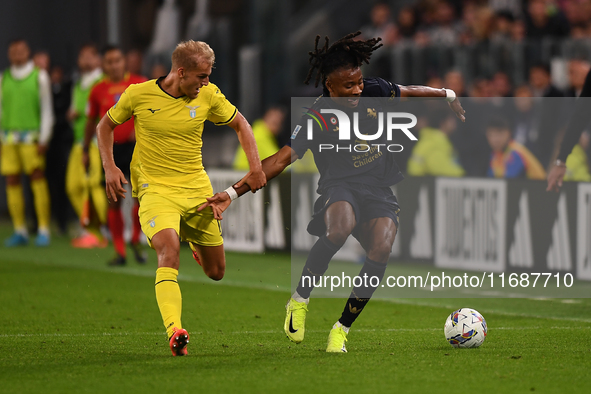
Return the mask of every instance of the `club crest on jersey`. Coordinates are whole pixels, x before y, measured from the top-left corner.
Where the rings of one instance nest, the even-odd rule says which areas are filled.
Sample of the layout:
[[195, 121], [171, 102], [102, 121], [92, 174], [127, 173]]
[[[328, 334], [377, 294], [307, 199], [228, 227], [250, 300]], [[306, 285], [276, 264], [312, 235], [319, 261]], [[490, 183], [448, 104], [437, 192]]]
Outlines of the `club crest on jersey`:
[[196, 116], [196, 109], [200, 107], [201, 106], [184, 106], [188, 108], [189, 108], [190, 112], [189, 113], [191, 118], [195, 118]]

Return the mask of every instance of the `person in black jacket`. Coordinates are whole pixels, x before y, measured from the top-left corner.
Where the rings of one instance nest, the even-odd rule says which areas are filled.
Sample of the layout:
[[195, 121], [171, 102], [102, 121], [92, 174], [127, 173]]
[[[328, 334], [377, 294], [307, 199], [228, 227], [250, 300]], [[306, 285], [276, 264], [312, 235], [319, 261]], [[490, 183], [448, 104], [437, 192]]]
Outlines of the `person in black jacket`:
[[575, 103], [575, 107], [567, 126], [555, 164], [549, 172], [547, 179], [548, 184], [547, 191], [559, 191], [563, 181], [566, 171], [566, 159], [579, 140], [582, 133], [591, 121], [591, 111], [588, 106], [589, 101], [580, 98], [591, 97], [591, 70], [586, 77], [579, 99]]

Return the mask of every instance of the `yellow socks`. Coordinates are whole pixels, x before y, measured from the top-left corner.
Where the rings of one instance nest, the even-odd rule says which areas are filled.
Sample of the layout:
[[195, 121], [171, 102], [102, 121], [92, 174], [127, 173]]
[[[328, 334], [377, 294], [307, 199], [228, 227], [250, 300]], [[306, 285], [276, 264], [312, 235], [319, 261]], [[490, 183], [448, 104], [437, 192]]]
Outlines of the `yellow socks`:
[[46, 179], [42, 178], [43, 179], [36, 179], [31, 181], [31, 189], [33, 193], [34, 199], [34, 203], [37, 216], [38, 223], [38, 227], [40, 232], [45, 231], [49, 232], [50, 220], [50, 200], [48, 187]]
[[25, 231], [23, 235], [26, 235], [25, 211], [24, 202], [24, 198], [23, 194], [22, 185], [18, 184], [19, 185], [7, 185], [6, 189], [7, 199], [7, 203], [10, 215], [14, 226], [15, 232], [21, 232]]
[[156, 274], [155, 289], [157, 302], [162, 316], [164, 325], [167, 331], [168, 339], [172, 336], [174, 328], [182, 328], [181, 322], [182, 300], [180, 289], [177, 280], [178, 270], [167, 267], [162, 267], [157, 269]]
[[107, 218], [108, 202], [106, 197], [105, 188], [100, 184], [89, 186], [91, 190], [89, 190], [96, 213], [101, 224], [107, 224]]

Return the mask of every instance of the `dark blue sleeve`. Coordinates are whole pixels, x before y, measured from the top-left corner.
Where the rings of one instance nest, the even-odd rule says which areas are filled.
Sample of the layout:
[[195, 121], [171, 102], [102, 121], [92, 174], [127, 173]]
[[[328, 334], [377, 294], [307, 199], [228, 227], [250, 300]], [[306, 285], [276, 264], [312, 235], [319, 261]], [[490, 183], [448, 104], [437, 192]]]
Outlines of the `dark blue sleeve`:
[[[287, 146], [290, 146], [294, 151], [297, 154], [298, 158], [302, 158], [308, 149], [312, 149], [314, 144], [314, 140], [308, 140], [308, 119], [312, 119], [311, 117], [304, 115], [300, 120], [293, 128]], [[313, 132], [313, 136], [316, 135], [319, 130], [314, 121], [312, 122]]]
[[377, 77], [379, 78], [368, 78], [364, 80], [364, 88], [362, 96], [369, 97], [386, 97], [393, 98], [400, 97], [400, 88], [395, 84], [384, 79]]

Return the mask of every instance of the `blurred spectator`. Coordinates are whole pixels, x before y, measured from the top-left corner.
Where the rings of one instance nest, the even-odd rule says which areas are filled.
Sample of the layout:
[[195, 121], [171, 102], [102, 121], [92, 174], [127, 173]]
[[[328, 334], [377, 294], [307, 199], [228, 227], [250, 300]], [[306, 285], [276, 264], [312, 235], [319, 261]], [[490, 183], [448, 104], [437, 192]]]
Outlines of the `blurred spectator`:
[[565, 1], [560, 2], [562, 10], [566, 19], [571, 27], [571, 36], [573, 36], [572, 30], [577, 27], [584, 31], [587, 24], [588, 25], [591, 19], [591, 9], [589, 0], [569, 0]]
[[131, 49], [126, 55], [126, 59], [127, 69], [131, 74], [140, 75], [144, 75], [143, 68], [143, 55], [141, 51], [137, 49]]
[[475, 79], [471, 85], [469, 93], [470, 97], [478, 98], [489, 97], [493, 97], [491, 86], [491, 82], [483, 78]]
[[513, 137], [515, 141], [524, 146], [535, 154], [538, 150], [539, 130], [539, 115], [535, 109], [535, 104], [530, 87], [527, 85], [522, 85], [515, 90], [515, 94], [513, 110], [513, 131], [514, 129]]
[[66, 234], [69, 220], [72, 218], [71, 208], [65, 190], [65, 180], [67, 161], [73, 139], [72, 130], [67, 119], [67, 114], [71, 98], [71, 82], [65, 75], [63, 68], [57, 65], [51, 66], [50, 78], [52, 91], [53, 105], [55, 120], [52, 136], [46, 156], [47, 162], [46, 173], [51, 200], [52, 214], [53, 218], [57, 221], [58, 227], [62, 234]]
[[394, 44], [396, 39], [396, 31], [395, 26], [392, 20], [389, 6], [385, 3], [376, 3], [371, 10], [371, 24], [366, 26], [361, 29], [364, 38], [382, 37], [383, 46], [390, 46]]
[[[257, 120], [251, 125], [258, 149], [260, 159], [262, 160], [276, 153], [279, 149], [277, 141], [277, 137], [281, 130], [282, 125], [286, 115], [286, 112], [282, 107], [274, 107], [268, 108], [262, 118]], [[240, 145], [236, 152], [233, 168], [237, 170], [249, 171], [249, 164], [245, 153]]]
[[518, 178], [539, 179], [545, 179], [546, 175], [544, 168], [532, 153], [526, 148], [512, 139], [511, 131], [506, 121], [501, 118], [491, 120], [488, 124], [486, 132], [486, 136], [492, 151], [488, 175], [489, 177], [502, 178]]
[[506, 73], [499, 71], [494, 74], [491, 83], [491, 91], [493, 97], [512, 97], [512, 88], [511, 83], [509, 77]]
[[444, 84], [445, 88], [453, 90], [456, 93], [457, 97], [467, 97], [467, 94], [465, 90], [465, 86], [463, 77], [460, 71], [455, 70], [451, 70], [446, 73], [444, 77]]
[[49, 53], [45, 51], [37, 51], [33, 56], [33, 61], [34, 65], [40, 69], [44, 70], [49, 73], [50, 69], [51, 61]]
[[[392, 20], [389, 6], [384, 3], [376, 3], [371, 10], [371, 24], [360, 29], [362, 33], [362, 37], [369, 38], [379, 37], [383, 40], [380, 42], [386, 47], [392, 46], [396, 40], [396, 31], [395, 26]], [[373, 55], [371, 65], [366, 66], [367, 73], [374, 75], [381, 75], [387, 77], [391, 75], [392, 69], [391, 60], [389, 55], [389, 51], [383, 50]]]
[[513, 14], [509, 11], [503, 10], [504, 11], [499, 11], [495, 14], [493, 24], [493, 32], [491, 35], [491, 41], [496, 42], [507, 42], [511, 41], [513, 28], [515, 21]]
[[407, 6], [400, 9], [396, 19], [396, 35], [397, 39], [401, 39], [406, 40], [411, 39], [415, 34], [417, 30], [417, 17], [414, 8], [410, 6]]
[[589, 35], [588, 30], [589, 26], [590, 25], [581, 23], [579, 24], [575, 24], [570, 26], [570, 38], [575, 39], [584, 39], [588, 37]]
[[591, 175], [589, 171], [588, 157], [585, 153], [589, 146], [589, 142], [590, 138], [589, 133], [586, 131], [581, 134], [579, 142], [573, 149], [567, 158], [566, 163], [566, 173], [564, 179], [566, 181], [570, 181], [591, 182]]
[[518, 19], [512, 24], [511, 29], [511, 38], [513, 42], [523, 42], [526, 36], [526, 25], [524, 21], [520, 19]]
[[456, 130], [457, 122], [455, 115], [448, 112], [450, 111], [446, 108], [443, 110], [430, 111], [430, 123], [433, 127], [425, 127], [420, 129], [418, 141], [412, 150], [412, 153], [407, 166], [407, 173], [412, 176], [438, 176], [459, 177], [463, 176], [465, 172], [458, 161], [457, 155], [451, 142], [449, 136]]
[[425, 30], [419, 30], [414, 36], [414, 45], [418, 47], [424, 47], [429, 45], [430, 43], [430, 37], [429, 33]]
[[488, 5], [491, 9], [497, 13], [504, 13], [512, 16], [513, 18], [521, 15], [522, 11], [522, 6], [521, 1], [509, 0], [488, 0]]
[[441, 1], [436, 4], [434, 15], [434, 21], [435, 25], [429, 31], [429, 37], [432, 44], [439, 45], [444, 45], [449, 46], [458, 45], [462, 28], [461, 24], [456, 21], [454, 9], [448, 1]]
[[426, 81], [425, 85], [428, 86], [438, 89], [444, 88], [445, 87], [443, 81], [440, 77], [436, 76], [432, 76]]
[[535, 39], [541, 39], [545, 37], [566, 37], [569, 33], [569, 26], [567, 21], [562, 12], [545, 0], [529, 0], [527, 6], [527, 13], [525, 18], [527, 37]]
[[588, 61], [575, 59], [569, 61], [568, 65], [568, 69], [569, 87], [565, 92], [565, 97], [579, 97], [584, 85], [585, 79], [591, 67], [591, 65]]
[[550, 66], [543, 64], [537, 64], [530, 68], [529, 82], [532, 93], [532, 97], [540, 97], [545, 98], [540, 102], [539, 115], [538, 139], [536, 149], [534, 153], [541, 163], [545, 166], [549, 164], [552, 154], [556, 131], [560, 129], [561, 124], [561, 115], [564, 109], [564, 104], [563, 100], [551, 99], [549, 98], [564, 97], [563, 92], [551, 84]]
[[150, 75], [150, 79], [157, 79], [168, 74], [169, 69], [166, 68], [163, 64], [157, 63], [151, 68]]
[[[96, 125], [101, 118], [106, 115], [107, 111], [116, 104], [121, 96], [131, 84], [146, 82], [144, 77], [126, 72], [125, 54], [120, 48], [113, 46], [108, 46], [103, 49], [102, 66], [105, 77], [92, 88], [88, 101], [87, 118], [83, 148], [83, 162], [88, 166], [91, 159], [91, 145], [95, 133]], [[134, 119], [130, 119], [115, 127], [113, 135], [113, 156], [117, 166], [129, 181], [130, 169], [135, 143]], [[126, 264], [126, 245], [124, 237], [124, 221], [121, 206], [122, 202], [120, 198], [118, 201], [110, 200], [107, 216], [107, 222], [116, 252], [116, 256], [109, 262], [109, 266], [120, 266]], [[132, 228], [131, 244], [137, 263], [145, 263], [147, 258], [140, 242], [141, 231], [138, 214], [139, 206], [137, 198], [133, 198], [133, 205], [131, 218]]]
[[531, 67], [529, 71], [529, 81], [532, 91], [533, 97], [564, 97], [563, 93], [557, 88], [551, 84], [551, 78], [550, 67], [546, 64], [539, 63]]
[[28, 233], [26, 223], [24, 197], [21, 179], [22, 173], [29, 177], [38, 223], [38, 234], [35, 241], [36, 246], [48, 246], [50, 242], [50, 197], [45, 173], [47, 148], [50, 141], [54, 119], [50, 78], [46, 71], [35, 66], [31, 58], [29, 45], [26, 41], [19, 39], [10, 42], [8, 49], [8, 58], [10, 62], [10, 68], [3, 72], [0, 78], [0, 127], [1, 153], [0, 171], [6, 178], [7, 203], [14, 229], [14, 234], [4, 242], [6, 247], [14, 247], [28, 244]]
[[494, 27], [494, 12], [488, 7], [481, 5], [477, 5], [474, 3], [469, 3], [464, 6], [463, 20], [465, 27], [460, 41], [464, 44], [468, 44], [486, 41], [491, 37]]
[[[83, 144], [88, 117], [86, 111], [90, 94], [93, 88], [104, 77], [100, 65], [100, 55], [95, 45], [89, 44], [81, 48], [78, 57], [79, 78], [74, 85], [72, 100], [68, 116], [74, 130], [74, 142], [69, 157], [66, 180], [66, 191], [82, 227], [81, 234], [72, 240], [72, 246], [79, 248], [92, 248], [107, 245], [100, 231], [100, 224], [107, 224], [107, 200], [101, 183], [103, 175], [100, 157], [97, 145], [93, 142], [89, 148], [89, 162], [87, 168], [83, 163]], [[93, 212], [98, 220], [96, 228], [89, 228], [92, 221]]]

